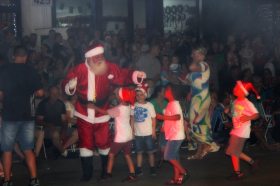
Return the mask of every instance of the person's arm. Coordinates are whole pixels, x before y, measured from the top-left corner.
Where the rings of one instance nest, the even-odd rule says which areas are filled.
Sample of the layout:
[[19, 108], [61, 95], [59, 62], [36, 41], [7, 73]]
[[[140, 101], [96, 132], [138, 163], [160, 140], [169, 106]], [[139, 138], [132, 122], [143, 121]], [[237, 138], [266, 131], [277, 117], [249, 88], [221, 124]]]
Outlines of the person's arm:
[[202, 68], [200, 64], [196, 63], [192, 63], [189, 68], [191, 70], [189, 71], [196, 72], [202, 72]]
[[4, 97], [4, 95], [3, 91], [0, 91], [0, 102], [2, 102]]
[[133, 84], [131, 83], [137, 84], [139, 78], [145, 79], [146, 78], [146, 74], [144, 72], [140, 71], [134, 71], [130, 69], [122, 68], [121, 69], [118, 65], [110, 63], [107, 63], [107, 64], [109, 68], [109, 74], [108, 78], [111, 79], [112, 82], [117, 85], [124, 85]]
[[71, 69], [62, 82], [62, 90], [64, 90], [67, 95], [73, 95], [75, 94], [77, 85], [79, 80], [78, 79], [78, 74], [82, 72], [79, 72], [79, 66], [78, 66]]
[[245, 115], [241, 116], [240, 118], [240, 122], [244, 123], [245, 122], [258, 119], [259, 117], [259, 113], [255, 113], [255, 114], [249, 116]]
[[109, 111], [100, 108], [95, 105], [96, 104], [90, 103], [88, 104], [88, 108], [91, 108], [98, 112], [102, 114], [106, 114], [107, 116], [108, 112]]
[[178, 114], [170, 116], [158, 114], [156, 115], [156, 119], [161, 120], [167, 120], [176, 121], [181, 119], [181, 118], [180, 114]]
[[67, 126], [68, 122], [66, 121], [68, 121], [66, 115], [67, 114], [61, 114], [61, 121], [63, 126]]
[[152, 135], [153, 139], [156, 139], [156, 118], [152, 118]]
[[130, 117], [130, 124], [132, 131], [132, 135], [134, 139], [134, 117], [132, 114]]

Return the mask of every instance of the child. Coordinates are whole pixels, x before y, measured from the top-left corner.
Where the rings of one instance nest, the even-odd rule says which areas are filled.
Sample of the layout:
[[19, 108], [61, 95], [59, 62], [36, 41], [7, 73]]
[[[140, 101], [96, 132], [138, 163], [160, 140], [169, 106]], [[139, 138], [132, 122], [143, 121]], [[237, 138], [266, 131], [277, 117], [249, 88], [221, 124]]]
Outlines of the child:
[[187, 172], [182, 166], [179, 161], [179, 150], [182, 143], [185, 138], [184, 127], [183, 115], [182, 110], [180, 104], [177, 100], [179, 96], [177, 98], [176, 90], [174, 86], [169, 85], [166, 89], [165, 92], [165, 97], [168, 101], [168, 104], [164, 112], [164, 115], [157, 114], [157, 119], [164, 120], [163, 128], [164, 128], [165, 137], [167, 141], [164, 154], [164, 159], [170, 162], [171, 165], [173, 166], [174, 174], [173, 178], [165, 184], [172, 185], [179, 185], [183, 184], [186, 179], [186, 176], [190, 175]]
[[215, 107], [213, 111], [213, 116], [212, 114], [211, 122], [212, 136], [214, 141], [221, 146], [228, 142], [229, 132], [228, 128], [231, 128], [232, 123], [229, 115], [227, 115], [227, 112], [229, 112], [230, 102], [231, 101], [229, 93], [223, 91], [222, 93], [221, 91], [218, 97], [218, 103]]
[[99, 108], [93, 105], [94, 109], [101, 113], [108, 114], [115, 119], [115, 135], [114, 142], [111, 144], [107, 169], [107, 173], [104, 179], [112, 177], [112, 172], [114, 161], [115, 156], [121, 151], [123, 151], [129, 170], [129, 176], [122, 181], [135, 181], [136, 177], [135, 175], [135, 171], [133, 163], [131, 156], [132, 138], [133, 138], [132, 132], [132, 128], [130, 124], [130, 115], [131, 111], [130, 104], [133, 104], [135, 99], [135, 91], [127, 88], [121, 88], [116, 90], [116, 94], [120, 102], [117, 106], [110, 109], [106, 111]]
[[226, 151], [227, 155], [231, 156], [232, 163], [234, 171], [233, 175], [229, 176], [229, 180], [238, 180], [243, 178], [244, 174], [240, 170], [240, 159], [245, 161], [249, 163], [253, 168], [257, 168], [257, 163], [249, 156], [242, 152], [244, 145], [245, 141], [250, 137], [251, 125], [251, 120], [255, 120], [260, 116], [257, 110], [254, 106], [246, 97], [248, 95], [248, 91], [251, 90], [252, 84], [250, 83], [245, 83], [238, 80], [233, 90], [233, 94], [237, 97], [233, 104], [233, 114], [232, 118], [233, 124], [233, 128], [231, 131], [231, 136], [229, 141], [229, 145]]
[[136, 89], [136, 101], [134, 110], [131, 114], [133, 115], [134, 127], [135, 140], [135, 144], [137, 156], [137, 162], [136, 175], [143, 175], [142, 166], [143, 152], [145, 151], [145, 147], [149, 157], [150, 171], [151, 175], [154, 176], [156, 175], [155, 166], [155, 160], [154, 156], [155, 148], [154, 140], [156, 137], [156, 115], [154, 107], [151, 103], [146, 101], [147, 95], [148, 85], [146, 84], [143, 85], [137, 88]]

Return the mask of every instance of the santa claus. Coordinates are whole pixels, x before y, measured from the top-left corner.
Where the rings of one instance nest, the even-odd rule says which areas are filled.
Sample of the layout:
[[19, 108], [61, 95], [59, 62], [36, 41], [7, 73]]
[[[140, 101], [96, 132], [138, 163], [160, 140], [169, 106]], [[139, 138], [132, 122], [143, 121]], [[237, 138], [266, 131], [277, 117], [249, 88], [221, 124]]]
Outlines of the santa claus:
[[111, 118], [107, 115], [103, 115], [95, 111], [91, 104], [93, 103], [100, 108], [104, 109], [108, 108], [108, 98], [111, 92], [112, 85], [125, 85], [134, 83], [137, 84], [139, 79], [143, 80], [146, 76], [144, 72], [128, 70], [129, 69], [122, 69], [116, 65], [109, 62], [104, 58], [104, 47], [99, 45], [92, 48], [85, 53], [85, 62], [74, 67], [67, 75], [62, 84], [63, 88], [68, 95], [72, 95], [77, 94], [78, 100], [75, 106], [75, 115], [77, 118], [77, 123], [79, 138], [80, 154], [83, 173], [82, 180], [84, 181], [88, 181], [92, 178], [93, 167], [92, 163], [93, 157], [93, 149], [97, 148], [101, 158], [102, 166], [102, 177], [106, 172], [108, 154], [111, 140], [108, 121]]

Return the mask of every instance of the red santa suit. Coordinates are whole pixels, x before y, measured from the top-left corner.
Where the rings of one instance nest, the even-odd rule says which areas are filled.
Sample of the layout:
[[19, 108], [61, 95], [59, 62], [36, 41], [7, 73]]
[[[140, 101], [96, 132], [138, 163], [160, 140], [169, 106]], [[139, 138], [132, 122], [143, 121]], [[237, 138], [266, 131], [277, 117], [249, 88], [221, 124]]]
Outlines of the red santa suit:
[[[110, 118], [108, 115], [104, 115], [96, 112], [94, 109], [88, 108], [87, 104], [92, 101], [99, 107], [105, 109], [107, 108], [108, 104], [107, 100], [112, 91], [111, 89], [112, 85], [125, 85], [133, 83], [137, 83], [137, 74], [140, 72], [126, 69], [122, 69], [115, 64], [105, 61], [107, 66], [107, 70], [105, 74], [101, 75], [95, 75], [90, 69], [87, 62], [86, 60], [85, 63], [77, 65], [75, 68], [70, 71], [62, 83], [63, 89], [65, 89], [66, 94], [70, 95], [77, 94], [78, 100], [75, 106], [75, 116], [78, 118], [77, 121], [80, 149], [80, 157], [89, 157], [93, 155], [92, 148], [97, 147], [100, 154], [107, 155], [109, 151], [110, 141], [109, 127], [108, 122]], [[69, 82], [75, 78], [78, 80], [74, 89], [70, 90], [69, 86]]]

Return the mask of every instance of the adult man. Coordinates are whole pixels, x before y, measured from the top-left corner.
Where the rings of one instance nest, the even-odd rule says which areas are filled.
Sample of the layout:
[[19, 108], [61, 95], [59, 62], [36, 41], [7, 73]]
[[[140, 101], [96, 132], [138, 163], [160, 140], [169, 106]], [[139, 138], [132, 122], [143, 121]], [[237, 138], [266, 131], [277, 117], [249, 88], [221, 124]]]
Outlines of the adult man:
[[0, 99], [3, 103], [2, 121], [1, 142], [1, 146], [3, 153], [4, 179], [4, 186], [12, 185], [11, 177], [12, 157], [12, 153], [16, 140], [20, 145], [21, 149], [24, 153], [27, 165], [30, 175], [30, 186], [39, 186], [39, 182], [37, 176], [35, 156], [33, 152], [34, 142], [34, 123], [32, 115], [34, 114], [34, 108], [31, 106], [33, 95], [38, 96], [43, 96], [43, 91], [39, 76], [32, 67], [26, 64], [27, 56], [27, 52], [25, 48], [21, 46], [17, 46], [14, 50], [14, 63], [5, 64], [0, 71]]
[[109, 119], [108, 115], [98, 113], [88, 104], [92, 102], [102, 109], [108, 108], [108, 98], [110, 94], [112, 84], [122, 85], [124, 84], [137, 83], [137, 78], [145, 78], [145, 73], [137, 71], [134, 72], [127, 69], [120, 69], [117, 65], [110, 63], [104, 59], [104, 50], [103, 46], [97, 45], [85, 53], [86, 62], [76, 66], [73, 70], [69, 72], [62, 84], [63, 88], [68, 95], [72, 95], [76, 93], [78, 97], [75, 110], [75, 115], [77, 118], [77, 124], [79, 136], [81, 161], [83, 173], [82, 181], [88, 181], [92, 178], [93, 167], [92, 163], [93, 155], [93, 148], [97, 147], [101, 158], [102, 166], [102, 171], [101, 178], [106, 174], [108, 155], [111, 139], [110, 141], [109, 127], [108, 123]]
[[157, 58], [160, 52], [160, 49], [158, 45], [157, 44], [153, 44], [150, 49], [148, 53], [144, 54], [142, 54], [136, 64], [136, 67], [137, 69], [145, 72], [147, 76], [147, 79], [150, 79], [154, 81], [155, 84], [160, 78], [160, 74], [161, 68], [160, 62]]
[[[59, 91], [58, 87], [53, 86], [52, 88], [51, 86], [49, 93], [49, 97], [46, 98], [42, 100], [39, 104], [37, 109], [36, 116], [37, 121], [43, 125], [44, 126], [44, 130], [47, 134], [46, 135], [51, 138], [53, 144], [56, 148], [61, 154], [66, 156], [67, 151], [63, 148], [63, 146], [61, 142], [61, 138], [60, 134], [63, 129], [67, 128], [66, 119], [66, 108], [64, 102], [59, 99]], [[35, 152], [37, 157], [42, 146], [42, 140], [41, 143], [36, 143], [36, 150]], [[39, 131], [39, 133], [43, 133], [44, 136], [44, 131]]]
[[150, 97], [156, 84], [157, 84], [160, 79], [161, 66], [160, 62], [157, 58], [160, 52], [160, 50], [159, 46], [155, 43], [153, 43], [148, 53], [146, 54], [142, 54], [136, 64], [136, 69], [145, 72], [147, 76], [147, 83], [149, 84], [150, 92], [148, 92], [148, 97]]

